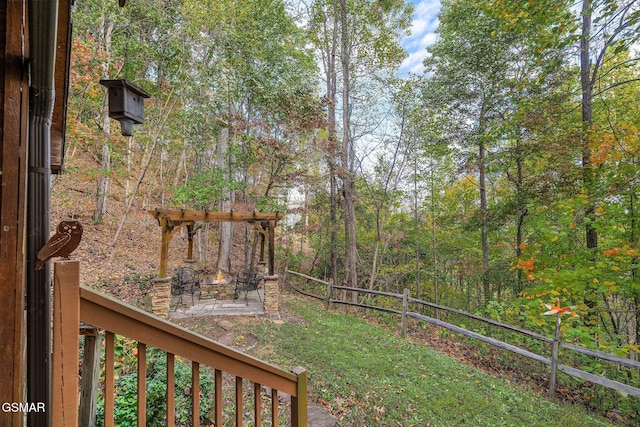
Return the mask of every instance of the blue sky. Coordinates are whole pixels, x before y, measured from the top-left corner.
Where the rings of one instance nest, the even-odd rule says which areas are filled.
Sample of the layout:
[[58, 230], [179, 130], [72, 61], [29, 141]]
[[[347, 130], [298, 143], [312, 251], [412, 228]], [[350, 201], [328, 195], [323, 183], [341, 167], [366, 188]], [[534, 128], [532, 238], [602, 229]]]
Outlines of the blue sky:
[[402, 44], [404, 48], [408, 51], [409, 55], [402, 64], [400, 72], [402, 74], [412, 73], [417, 74], [421, 74], [424, 68], [422, 62], [426, 54], [426, 47], [435, 41], [436, 38], [435, 31], [438, 25], [438, 13], [440, 9], [440, 0], [412, 0], [415, 9], [411, 31], [411, 35], [405, 38]]

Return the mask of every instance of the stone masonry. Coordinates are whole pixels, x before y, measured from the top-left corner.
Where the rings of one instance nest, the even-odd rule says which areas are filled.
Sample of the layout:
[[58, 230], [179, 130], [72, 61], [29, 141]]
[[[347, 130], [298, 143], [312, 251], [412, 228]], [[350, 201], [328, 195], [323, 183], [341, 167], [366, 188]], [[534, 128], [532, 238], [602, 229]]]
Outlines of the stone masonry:
[[168, 318], [171, 299], [171, 277], [167, 278], [157, 278], [153, 280], [152, 293], [152, 313], [160, 317]]
[[279, 304], [278, 302], [279, 298], [278, 275], [274, 275], [270, 276], [264, 276], [264, 306], [265, 314], [277, 314], [279, 311]]

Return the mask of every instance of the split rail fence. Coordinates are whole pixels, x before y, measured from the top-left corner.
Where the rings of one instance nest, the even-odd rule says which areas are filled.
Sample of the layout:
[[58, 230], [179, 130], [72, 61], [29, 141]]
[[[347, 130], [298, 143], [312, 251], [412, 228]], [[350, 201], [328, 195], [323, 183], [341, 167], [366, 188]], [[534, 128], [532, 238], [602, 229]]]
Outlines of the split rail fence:
[[[405, 288], [403, 294], [334, 285], [331, 281], [325, 281], [297, 272], [286, 269], [284, 279], [286, 286], [304, 295], [324, 301], [328, 309], [333, 304], [338, 304], [354, 306], [396, 314], [401, 316], [401, 335], [406, 337], [407, 325], [407, 318], [414, 318], [438, 326], [496, 347], [536, 361], [569, 375], [625, 393], [640, 398], [640, 389], [630, 385], [613, 380], [569, 366], [557, 363], [557, 361], [508, 343], [423, 314], [415, 312], [409, 310], [410, 302], [419, 306], [429, 307], [435, 311], [437, 318], [439, 313], [449, 313], [459, 315], [471, 319], [515, 333], [591, 357], [600, 359], [624, 367], [634, 369], [640, 369], [640, 362], [630, 359], [556, 340], [537, 333], [459, 310], [436, 304], [409, 296], [409, 290]], [[368, 295], [377, 295], [397, 299], [401, 304], [402, 310], [349, 301], [342, 299], [334, 299], [333, 295], [337, 291], [345, 291]], [[320, 295], [301, 289], [290, 283], [288, 279], [290, 274], [324, 286], [324, 295]], [[553, 380], [550, 385], [549, 395], [553, 397], [555, 393], [555, 386]], [[552, 372], [552, 378], [556, 372]]]

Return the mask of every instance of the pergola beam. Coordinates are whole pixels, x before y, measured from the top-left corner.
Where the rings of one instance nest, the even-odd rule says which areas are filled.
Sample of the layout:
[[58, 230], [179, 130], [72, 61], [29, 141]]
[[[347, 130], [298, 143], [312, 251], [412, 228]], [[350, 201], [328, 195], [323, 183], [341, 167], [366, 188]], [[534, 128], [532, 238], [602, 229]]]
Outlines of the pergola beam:
[[285, 213], [245, 212], [215, 212], [201, 211], [175, 210], [158, 209], [147, 211], [157, 219], [164, 218], [168, 220], [181, 221], [194, 221], [227, 222], [243, 222], [266, 221], [273, 220], [278, 221], [285, 217]]
[[285, 213], [245, 212], [217, 212], [182, 210], [157, 209], [148, 211], [159, 223], [162, 228], [162, 234], [159, 278], [165, 278], [168, 274], [167, 268], [168, 260], [168, 246], [174, 235], [179, 228], [186, 225], [189, 229], [189, 256], [191, 256], [192, 235], [195, 231], [194, 226], [196, 221], [203, 222], [244, 222], [252, 225], [261, 233], [261, 247], [260, 260], [263, 261], [265, 240], [268, 241], [269, 249], [268, 274], [273, 276], [275, 268], [275, 229], [277, 222], [285, 217]]

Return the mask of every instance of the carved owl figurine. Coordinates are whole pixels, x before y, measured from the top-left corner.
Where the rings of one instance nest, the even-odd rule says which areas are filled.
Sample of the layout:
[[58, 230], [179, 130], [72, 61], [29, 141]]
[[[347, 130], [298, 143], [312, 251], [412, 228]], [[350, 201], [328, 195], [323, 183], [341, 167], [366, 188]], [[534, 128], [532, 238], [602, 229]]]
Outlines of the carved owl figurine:
[[82, 238], [83, 228], [81, 224], [77, 221], [63, 221], [59, 223], [56, 232], [40, 250], [37, 255], [36, 270], [42, 269], [46, 261], [53, 257], [61, 257], [68, 258], [71, 253], [77, 248]]

